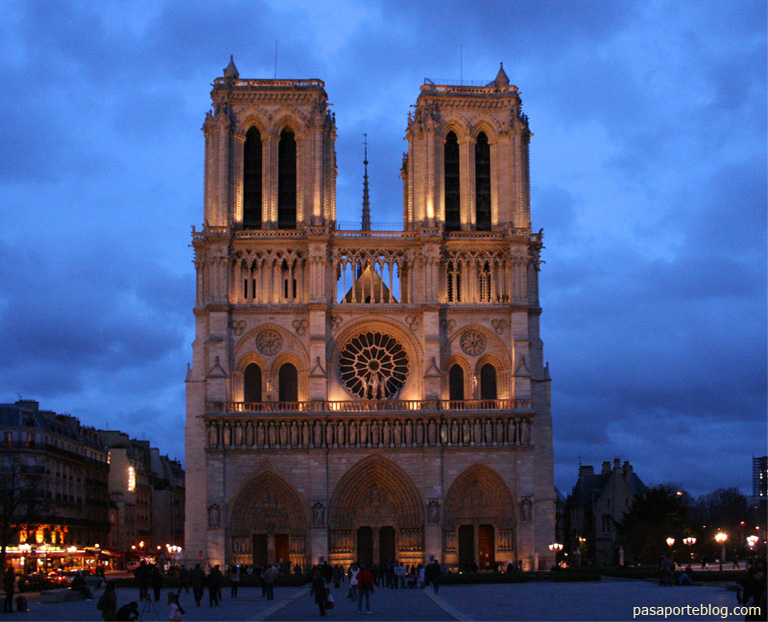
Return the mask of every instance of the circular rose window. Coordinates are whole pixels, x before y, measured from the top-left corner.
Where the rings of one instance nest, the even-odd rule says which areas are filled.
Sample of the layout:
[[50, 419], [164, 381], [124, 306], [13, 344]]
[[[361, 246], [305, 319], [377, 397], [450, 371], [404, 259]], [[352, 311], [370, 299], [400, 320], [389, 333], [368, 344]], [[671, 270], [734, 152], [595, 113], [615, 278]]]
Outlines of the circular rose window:
[[393, 338], [381, 332], [367, 332], [356, 336], [346, 343], [341, 352], [339, 362], [341, 380], [348, 391], [358, 397], [366, 399], [388, 399], [394, 397], [406, 382], [409, 368], [408, 358], [402, 346]]

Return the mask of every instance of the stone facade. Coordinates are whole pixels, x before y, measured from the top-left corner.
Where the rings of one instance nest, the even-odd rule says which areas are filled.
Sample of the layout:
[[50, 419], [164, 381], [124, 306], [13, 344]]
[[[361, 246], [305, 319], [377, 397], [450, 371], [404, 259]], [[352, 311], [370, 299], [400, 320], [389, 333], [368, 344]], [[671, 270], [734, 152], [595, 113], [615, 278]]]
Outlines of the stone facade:
[[551, 566], [555, 506], [549, 380], [539, 335], [538, 268], [543, 236], [531, 231], [528, 162], [529, 131], [518, 92], [501, 69], [494, 82], [482, 87], [424, 84], [407, 126], [408, 154], [403, 158], [404, 220], [402, 232], [369, 230], [340, 230], [336, 224], [334, 121], [321, 80], [245, 80], [231, 63], [212, 86], [213, 109], [205, 119], [205, 210], [203, 231], [192, 230], [197, 274], [196, 333], [187, 381], [185, 550], [189, 562], [261, 564], [280, 560], [304, 566], [324, 560], [347, 565], [355, 559], [376, 563], [395, 559], [412, 564], [436, 558], [450, 567], [521, 562], [526, 569]]

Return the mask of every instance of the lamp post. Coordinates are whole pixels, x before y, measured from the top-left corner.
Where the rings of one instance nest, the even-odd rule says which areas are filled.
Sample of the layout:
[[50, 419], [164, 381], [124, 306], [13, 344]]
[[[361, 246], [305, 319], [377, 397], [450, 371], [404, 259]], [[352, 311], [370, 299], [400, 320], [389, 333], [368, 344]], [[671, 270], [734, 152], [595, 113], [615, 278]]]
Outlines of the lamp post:
[[753, 535], [751, 535], [746, 538], [748, 546], [749, 546], [750, 550], [753, 550], [759, 540], [759, 536]]
[[725, 560], [725, 543], [728, 537], [724, 532], [720, 531], [715, 535], [716, 542], [721, 545], [721, 553], [720, 555], [719, 568], [721, 572], [723, 569], [723, 563]]
[[675, 540], [674, 538], [670, 536], [666, 541], [669, 548], [669, 557], [670, 559], [674, 559], [672, 555], [672, 547], [675, 546]]
[[685, 545], [689, 547], [691, 560], [693, 560], [693, 556], [692, 547], [697, 542], [696, 538], [692, 536], [688, 536], [682, 540]]
[[559, 553], [563, 548], [563, 544], [557, 542], [553, 542], [548, 545], [549, 550], [555, 554], [555, 567], [559, 566], [558, 565], [557, 558]]

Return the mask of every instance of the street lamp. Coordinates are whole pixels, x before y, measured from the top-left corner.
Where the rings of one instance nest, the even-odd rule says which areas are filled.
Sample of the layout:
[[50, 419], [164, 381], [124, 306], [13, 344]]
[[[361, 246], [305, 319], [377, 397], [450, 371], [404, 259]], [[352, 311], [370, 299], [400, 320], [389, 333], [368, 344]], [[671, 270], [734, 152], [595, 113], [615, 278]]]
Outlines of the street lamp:
[[557, 542], [553, 542], [548, 545], [549, 550], [553, 552], [555, 555], [555, 566], [557, 567], [558, 563], [557, 562], [557, 556], [559, 552], [563, 550], [563, 544]]
[[723, 569], [723, 563], [725, 559], [725, 543], [728, 537], [724, 532], [720, 531], [715, 535], [716, 542], [721, 545], [720, 563], [720, 571], [724, 570]]
[[755, 546], [759, 540], [759, 536], [753, 535], [751, 535], [746, 538], [748, 545], [750, 549], [754, 549]]
[[692, 536], [688, 536], [682, 540], [685, 545], [689, 547], [691, 560], [693, 560], [693, 557], [692, 546], [696, 544], [697, 540], [696, 538]]

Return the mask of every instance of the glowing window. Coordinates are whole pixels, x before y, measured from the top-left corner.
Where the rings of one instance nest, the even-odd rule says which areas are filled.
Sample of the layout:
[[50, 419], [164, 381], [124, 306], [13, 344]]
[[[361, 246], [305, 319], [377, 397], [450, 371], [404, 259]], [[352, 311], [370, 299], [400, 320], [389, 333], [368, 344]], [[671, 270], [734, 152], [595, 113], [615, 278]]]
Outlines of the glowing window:
[[128, 488], [129, 492], [135, 491], [136, 482], [135, 471], [132, 466], [128, 468]]

